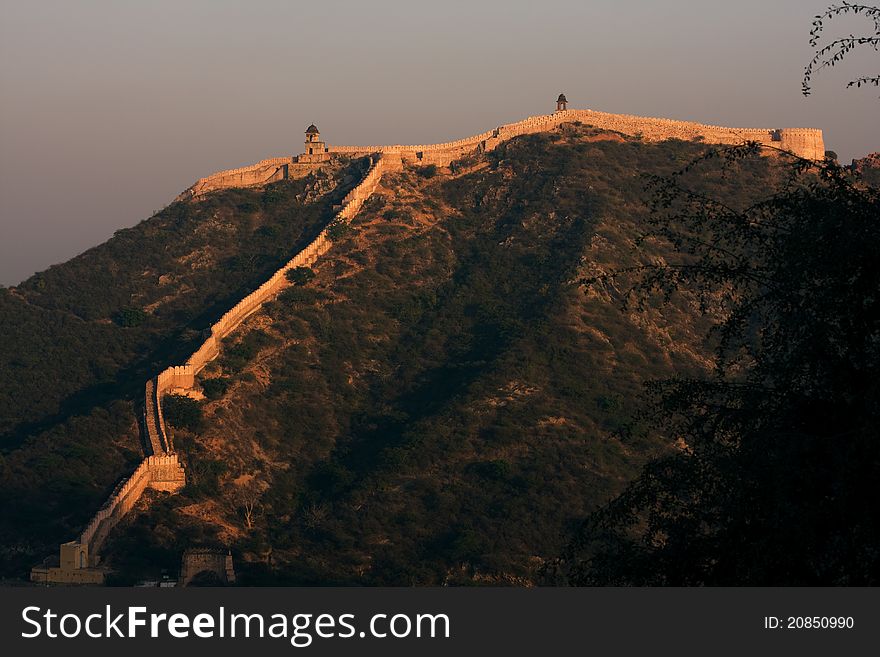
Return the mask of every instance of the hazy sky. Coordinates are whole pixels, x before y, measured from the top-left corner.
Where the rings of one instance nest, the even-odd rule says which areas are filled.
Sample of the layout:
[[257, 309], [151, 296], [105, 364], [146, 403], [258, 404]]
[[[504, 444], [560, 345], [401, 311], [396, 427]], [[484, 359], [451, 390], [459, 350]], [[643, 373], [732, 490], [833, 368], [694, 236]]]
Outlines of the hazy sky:
[[[876, 90], [846, 90], [845, 81], [860, 74], [876, 74], [880, 56], [868, 53], [816, 78], [814, 95], [805, 100], [800, 93], [801, 72], [811, 53], [807, 40], [811, 17], [829, 3], [811, 0], [629, 0], [472, 0], [250, 1], [192, 0], [95, 2], [0, 0], [0, 283], [8, 285], [74, 255], [149, 216], [202, 175], [267, 158], [301, 152], [304, 128], [315, 121], [330, 144], [423, 143], [461, 138], [530, 115], [552, 111], [557, 93], [565, 91], [571, 107], [691, 120], [737, 127], [818, 127], [824, 129], [826, 148], [836, 150], [843, 161], [880, 149], [880, 101]], [[864, 22], [840, 22], [843, 34], [871, 26]]]

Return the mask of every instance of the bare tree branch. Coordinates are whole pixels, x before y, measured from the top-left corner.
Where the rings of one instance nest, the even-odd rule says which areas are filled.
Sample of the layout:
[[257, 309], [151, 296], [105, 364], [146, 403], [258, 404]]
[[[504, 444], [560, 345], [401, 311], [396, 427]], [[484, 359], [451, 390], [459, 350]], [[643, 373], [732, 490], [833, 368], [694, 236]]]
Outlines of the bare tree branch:
[[[806, 67], [802, 81], [802, 92], [804, 96], [810, 96], [812, 89], [812, 78], [814, 73], [826, 68], [831, 68], [840, 63], [855, 49], [869, 47], [876, 51], [880, 51], [880, 7], [845, 2], [831, 6], [823, 13], [814, 17], [810, 34], [810, 46], [815, 49], [814, 55]], [[818, 47], [826, 23], [836, 17], [845, 15], [860, 16], [870, 19], [873, 24], [874, 34], [860, 36], [850, 35], [835, 39], [826, 45]], [[848, 82], [847, 87], [880, 86], [880, 74], [859, 77]]]

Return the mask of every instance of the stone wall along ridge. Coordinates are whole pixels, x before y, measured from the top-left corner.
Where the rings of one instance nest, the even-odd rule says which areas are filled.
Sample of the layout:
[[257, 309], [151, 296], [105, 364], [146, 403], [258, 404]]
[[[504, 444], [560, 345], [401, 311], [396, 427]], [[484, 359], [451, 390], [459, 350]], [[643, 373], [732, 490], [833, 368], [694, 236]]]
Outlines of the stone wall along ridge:
[[822, 159], [824, 155], [824, 144], [821, 130], [809, 128], [733, 128], [671, 119], [609, 113], [590, 110], [573, 110], [556, 111], [551, 114], [534, 116], [467, 138], [435, 144], [373, 146], [328, 146], [328, 152], [353, 155], [376, 152], [387, 154], [423, 154], [421, 159], [427, 163], [433, 162], [432, 154], [439, 155], [471, 149], [478, 150], [490, 150], [502, 141], [516, 136], [549, 130], [563, 123], [578, 121], [603, 129], [614, 130], [629, 135], [641, 135], [646, 141], [660, 141], [668, 139], [701, 140], [706, 143], [737, 144], [752, 140], [792, 152], [796, 155], [810, 159]]
[[190, 199], [218, 189], [233, 187], [243, 187], [263, 184], [284, 178], [284, 168], [296, 162], [296, 158], [292, 156], [265, 159], [250, 165], [216, 172], [199, 180], [178, 196], [176, 200]]
[[[434, 144], [350, 146], [342, 145], [327, 145], [327, 154], [356, 156], [376, 153], [399, 156], [404, 161], [416, 164], [448, 165], [452, 161], [471, 152], [491, 150], [503, 141], [517, 136], [550, 130], [563, 123], [578, 121], [603, 129], [616, 131], [632, 136], [639, 135], [647, 141], [660, 141], [668, 139], [696, 140], [717, 144], [738, 144], [747, 141], [754, 141], [788, 151], [808, 159], [822, 159], [824, 155], [824, 143], [821, 130], [809, 128], [735, 128], [662, 118], [572, 109], [544, 115], [537, 115], [466, 138]], [[286, 156], [266, 159], [251, 165], [220, 171], [198, 180], [195, 184], [180, 195], [178, 199], [194, 198], [218, 189], [259, 185], [289, 177], [293, 167], [310, 167], [301, 163], [299, 156]]]
[[[108, 534], [134, 506], [148, 487], [169, 491], [177, 490], [184, 485], [184, 474], [177, 455], [146, 456], [130, 477], [119, 482], [101, 508], [96, 512], [77, 539], [61, 546], [61, 566], [56, 568], [35, 568], [32, 572], [33, 581], [64, 583], [100, 583], [103, 579], [103, 573], [94, 570], [99, 562], [98, 552]], [[80, 573], [70, 571], [90, 571]]]
[[[169, 438], [162, 409], [162, 398], [168, 391], [193, 389], [197, 374], [219, 354], [221, 341], [231, 333], [250, 315], [288, 286], [287, 272], [297, 267], [309, 266], [330, 249], [329, 226], [338, 221], [350, 221], [377, 187], [385, 170], [398, 167], [402, 161], [444, 164], [469, 152], [491, 150], [504, 140], [517, 136], [550, 130], [561, 124], [577, 121], [603, 129], [639, 136], [649, 142], [669, 139], [696, 140], [708, 143], [733, 144], [753, 141], [787, 150], [807, 159], [824, 158], [824, 144], [821, 130], [806, 128], [759, 129], [755, 128], [732, 128], [669, 119], [607, 113], [590, 110], [562, 110], [552, 114], [535, 116], [466, 138], [437, 144], [366, 146], [329, 146], [328, 153], [373, 156], [371, 166], [361, 182], [344, 197], [341, 209], [314, 240], [213, 324], [205, 340], [183, 365], [169, 367], [147, 382], [145, 388], [144, 413], [145, 448], [149, 453], [132, 475], [117, 486], [107, 501], [86, 526], [78, 540], [62, 545], [62, 567], [58, 569], [34, 568], [32, 579], [39, 570], [40, 581], [86, 581], [65, 571], [64, 561], [71, 561], [70, 554], [79, 554], [80, 568], [83, 556], [89, 555], [89, 565], [97, 564], [97, 552], [107, 534], [134, 505], [148, 486], [173, 491], [184, 485], [185, 475]], [[297, 163], [295, 156], [266, 159], [252, 165], [218, 172], [200, 180], [177, 199], [191, 198], [218, 188], [262, 184], [282, 177], [282, 168]]]
[[31, 573], [32, 580], [44, 583], [101, 583], [104, 574], [95, 568], [99, 562], [98, 552], [105, 538], [127, 512], [132, 509], [147, 487], [173, 492], [185, 485], [185, 474], [167, 430], [162, 409], [162, 398], [168, 391], [193, 389], [195, 377], [220, 351], [220, 342], [233, 331], [251, 314], [289, 285], [286, 275], [293, 268], [311, 265], [332, 246], [328, 233], [329, 226], [337, 221], [348, 221], [356, 215], [365, 201], [375, 190], [381, 178], [385, 164], [384, 158], [377, 156], [372, 159], [369, 170], [359, 184], [344, 197], [341, 209], [315, 239], [286, 263], [258, 288], [243, 299], [211, 326], [210, 334], [184, 365], [170, 366], [146, 382], [144, 402], [144, 446], [148, 454], [131, 476], [119, 483], [99, 511], [94, 515], [78, 538], [61, 546], [61, 567], [35, 567]]
[[[193, 377], [219, 354], [219, 346], [222, 340], [232, 332], [249, 316], [255, 312], [267, 301], [276, 297], [279, 292], [290, 285], [287, 276], [288, 271], [297, 267], [311, 265], [331, 247], [331, 241], [328, 236], [329, 224], [303, 249], [280, 268], [258, 288], [245, 297], [219, 319], [210, 329], [210, 335], [188, 360], [186, 365], [168, 369], [161, 376], [157, 390], [164, 391], [172, 387], [191, 388], [194, 384]], [[330, 223], [349, 220], [355, 216], [366, 199], [373, 193], [381, 178], [385, 162], [384, 158], [376, 157], [373, 161], [367, 173], [358, 185], [344, 197], [341, 208]]]

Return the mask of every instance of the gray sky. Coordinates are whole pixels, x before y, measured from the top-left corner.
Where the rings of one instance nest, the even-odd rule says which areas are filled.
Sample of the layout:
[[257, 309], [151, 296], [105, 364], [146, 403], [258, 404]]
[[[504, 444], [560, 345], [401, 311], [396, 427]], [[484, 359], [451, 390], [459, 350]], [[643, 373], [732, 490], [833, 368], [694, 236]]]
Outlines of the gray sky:
[[[339, 144], [422, 143], [458, 139], [529, 115], [553, 111], [556, 94], [565, 91], [571, 107], [690, 120], [736, 127], [818, 127], [824, 129], [826, 146], [846, 161], [880, 149], [880, 101], [876, 90], [845, 90], [848, 78], [877, 73], [879, 56], [867, 53], [817, 77], [811, 98], [800, 96], [800, 75], [811, 54], [807, 39], [812, 17], [829, 3], [811, 0], [629, 0], [603, 0], [283, 1], [170, 0], [98, 2], [0, 0], [0, 283], [10, 285], [51, 264], [65, 260], [149, 216], [202, 175], [266, 158], [300, 152], [304, 127], [315, 121], [328, 142]], [[840, 32], [864, 31], [868, 23], [840, 21]]]

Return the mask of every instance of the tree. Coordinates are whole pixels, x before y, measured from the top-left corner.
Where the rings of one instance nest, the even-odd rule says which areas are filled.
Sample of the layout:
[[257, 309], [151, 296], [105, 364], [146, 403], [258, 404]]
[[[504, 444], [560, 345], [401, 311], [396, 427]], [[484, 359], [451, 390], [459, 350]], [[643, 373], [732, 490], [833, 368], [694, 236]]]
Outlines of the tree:
[[200, 402], [186, 395], [174, 394], [163, 396], [163, 414], [167, 422], [175, 427], [185, 429], [194, 432], [201, 430], [203, 422], [203, 417]]
[[[810, 33], [810, 45], [815, 51], [813, 57], [805, 68], [802, 84], [802, 92], [805, 97], [810, 95], [813, 74], [823, 69], [833, 67], [841, 62], [853, 51], [857, 49], [871, 48], [875, 51], [880, 50], [880, 7], [844, 2], [838, 5], [832, 5], [823, 13], [815, 16]], [[872, 21], [874, 34], [857, 36], [852, 34], [835, 39], [822, 46], [819, 45], [826, 23], [835, 17], [848, 16], [862, 16]], [[864, 76], [848, 81], [847, 87], [859, 87], [866, 85], [880, 86], [880, 74], [871, 76]]]
[[252, 529], [259, 507], [260, 500], [265, 489], [265, 485], [261, 484], [253, 479], [241, 484], [235, 486], [233, 497], [236, 508], [242, 515], [248, 529]]
[[118, 324], [123, 327], [136, 327], [143, 323], [146, 319], [148, 315], [141, 309], [128, 307], [120, 310], [115, 317]]
[[349, 222], [343, 219], [336, 219], [327, 227], [327, 237], [334, 242], [338, 242], [351, 235], [354, 231], [354, 229]]
[[288, 280], [295, 285], [306, 285], [315, 278], [316, 274], [310, 267], [300, 266], [288, 271], [286, 275]]
[[876, 246], [880, 241], [880, 191], [864, 185], [833, 161], [813, 162], [782, 154], [787, 164], [776, 165], [778, 183], [768, 197], [738, 208], [695, 189], [703, 167], [718, 161], [732, 169], [758, 157], [763, 148], [756, 143], [711, 152], [672, 176], [652, 179], [653, 199], [645, 236], [667, 240], [678, 249], [679, 260], [616, 272], [584, 282], [592, 286], [627, 280], [629, 303], [644, 303], [656, 293], [666, 298], [682, 292], [695, 295], [703, 309], [716, 311], [718, 320], [710, 336], [716, 353], [713, 377], [659, 381], [649, 384], [650, 401], [639, 417], [679, 448], [650, 463], [623, 493], [588, 518], [559, 563], [566, 581], [577, 584], [728, 585], [878, 584], [880, 578], [880, 513], [873, 502], [880, 471], [880, 272], [876, 265]]

